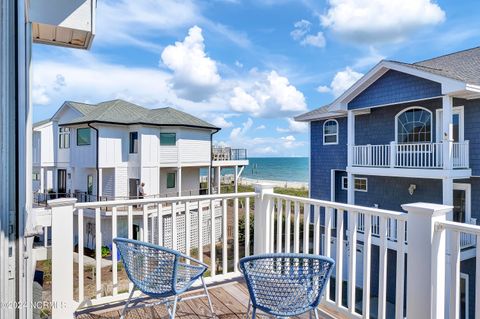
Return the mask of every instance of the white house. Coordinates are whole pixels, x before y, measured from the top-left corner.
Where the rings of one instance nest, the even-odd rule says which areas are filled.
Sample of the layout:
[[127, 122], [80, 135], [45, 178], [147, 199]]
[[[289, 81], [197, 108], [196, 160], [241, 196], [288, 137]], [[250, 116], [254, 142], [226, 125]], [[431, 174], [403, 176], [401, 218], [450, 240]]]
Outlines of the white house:
[[68, 101], [63, 104], [51, 119], [34, 124], [33, 147], [33, 189], [37, 199], [42, 199], [43, 194], [51, 192], [61, 196], [75, 196], [81, 201], [107, 200], [136, 198], [139, 183], [145, 183], [144, 192], [151, 197], [182, 196], [204, 194], [210, 193], [210, 177], [202, 190], [200, 187], [200, 172], [202, 168], [209, 173], [215, 166], [217, 174], [222, 167], [234, 167], [237, 178], [241, 173], [242, 166], [248, 165], [245, 151], [241, 152], [227, 148], [227, 156], [213, 162], [212, 137], [220, 129], [196, 117], [169, 107], [154, 109], [148, 109], [123, 100], [113, 100], [94, 105]]

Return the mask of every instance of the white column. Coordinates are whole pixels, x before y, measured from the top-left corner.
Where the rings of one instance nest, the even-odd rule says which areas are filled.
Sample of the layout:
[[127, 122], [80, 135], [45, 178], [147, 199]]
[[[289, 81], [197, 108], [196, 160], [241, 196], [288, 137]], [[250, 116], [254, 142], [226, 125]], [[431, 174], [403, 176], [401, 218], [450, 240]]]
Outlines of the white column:
[[45, 171], [43, 167], [41, 167], [40, 170], [40, 187], [39, 192], [42, 193], [46, 193], [45, 188]]
[[52, 318], [73, 318], [74, 309], [73, 288], [73, 219], [74, 205], [78, 199], [72, 198], [62, 198], [48, 201], [48, 205], [51, 207], [52, 217], [51, 237], [52, 243], [52, 302], [54, 306], [52, 309]]
[[408, 212], [408, 248], [407, 269], [412, 270], [407, 272], [407, 318], [429, 318], [444, 319], [445, 294], [445, 250], [446, 240], [445, 231], [435, 231], [435, 223], [441, 221], [445, 221], [447, 213], [451, 211], [452, 207], [443, 205], [423, 203], [403, 204], [402, 208]]
[[348, 184], [347, 193], [347, 203], [350, 204], [354, 204], [355, 202], [355, 182], [354, 184], [355, 175], [352, 175], [354, 174], [348, 172], [347, 175]]
[[346, 166], [351, 167], [353, 164], [353, 148], [355, 144], [355, 115], [352, 111], [348, 111], [348, 115], [347, 122], [348, 120], [347, 131], [347, 161], [348, 165]]
[[209, 166], [208, 168], [207, 181], [207, 194], [211, 194], [211, 180], [212, 176], [211, 175], [211, 171], [212, 167]]
[[95, 200], [100, 201], [100, 197], [102, 196], [103, 192], [103, 170], [104, 169], [100, 168], [98, 170], [98, 182], [97, 180], [98, 194], [99, 198], [98, 198]]
[[215, 175], [217, 180], [217, 184], [216, 182], [218, 189], [217, 194], [221, 194], [221, 166], [218, 166], [216, 169], [216, 173]]
[[177, 169], [177, 182], [178, 196], [182, 196], [182, 169], [183, 168], [179, 167]]
[[238, 193], [238, 167], [239, 166], [235, 165], [234, 174], [234, 192], [237, 193]]
[[273, 230], [272, 220], [271, 218], [273, 201], [265, 197], [265, 194], [273, 194], [274, 190], [274, 185], [266, 183], [254, 184], [255, 191], [259, 196], [255, 199], [254, 216], [254, 254], [272, 253], [272, 245], [271, 241], [273, 237], [271, 233]]
[[[449, 178], [447, 178], [442, 180], [442, 183], [443, 205], [453, 206], [453, 179]], [[449, 220], [453, 220], [453, 211], [450, 211], [447, 215], [447, 219]]]
[[[442, 179], [442, 187], [443, 205], [453, 206], [453, 179]], [[451, 259], [450, 257], [452, 249], [451, 234], [447, 232], [446, 237], [446, 261], [447, 269], [451, 269]], [[444, 278], [445, 282], [445, 292], [448, 297], [450, 294], [451, 288], [450, 282], [451, 284], [450, 278], [451, 279], [450, 275], [446, 275]], [[453, 210], [450, 210], [446, 215], [446, 220], [453, 220]], [[447, 303], [445, 303], [445, 313], [449, 313], [450, 305]], [[451, 276], [456, 276], [452, 271]]]
[[452, 122], [453, 116], [453, 98], [449, 96], [443, 96], [442, 101], [443, 106], [442, 125], [443, 154], [443, 169], [452, 169], [453, 165], [453, 126]]

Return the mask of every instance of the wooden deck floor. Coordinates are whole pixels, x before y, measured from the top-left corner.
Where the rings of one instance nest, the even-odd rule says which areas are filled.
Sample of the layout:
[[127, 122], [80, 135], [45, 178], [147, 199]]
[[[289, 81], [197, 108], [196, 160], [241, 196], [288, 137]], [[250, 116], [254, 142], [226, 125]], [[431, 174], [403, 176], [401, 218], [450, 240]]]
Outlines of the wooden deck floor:
[[[245, 318], [249, 299], [248, 291], [245, 285], [242, 281], [233, 281], [223, 284], [209, 287], [209, 291], [217, 318]], [[206, 297], [197, 299], [179, 302], [176, 314], [176, 318], [211, 318]], [[85, 311], [77, 314], [76, 319], [116, 319], [120, 318], [120, 314], [123, 307], [123, 304], [112, 307], [103, 307]], [[156, 306], [135, 308], [127, 312], [126, 319], [140, 319], [167, 318], [168, 315], [164, 305], [158, 305]], [[343, 318], [338, 315], [321, 308], [319, 310], [320, 318], [326, 319]], [[257, 317], [265, 317], [261, 312]], [[308, 318], [308, 315], [304, 315], [300, 318]]]

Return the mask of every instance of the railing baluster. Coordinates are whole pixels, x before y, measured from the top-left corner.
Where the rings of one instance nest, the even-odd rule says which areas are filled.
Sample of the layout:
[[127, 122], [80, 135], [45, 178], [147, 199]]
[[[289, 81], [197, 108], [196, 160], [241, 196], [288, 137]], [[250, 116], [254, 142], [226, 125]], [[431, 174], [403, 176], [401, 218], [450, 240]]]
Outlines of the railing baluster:
[[79, 290], [79, 303], [82, 303], [84, 299], [84, 213], [83, 209], [78, 209], [78, 276], [79, 282], [78, 280]]
[[[112, 293], [115, 297], [118, 293], [118, 270], [117, 249], [116, 245], [112, 243], [112, 255], [111, 253], [112, 261], [112, 286], [113, 284]], [[113, 207], [112, 208], [112, 239], [116, 238], [117, 236], [117, 207], [115, 206]], [[83, 273], [78, 273], [82, 275], [79, 276], [83, 276]]]
[[239, 202], [238, 197], [235, 197], [233, 201], [234, 203], [234, 209], [233, 211], [234, 215], [233, 222], [234, 234], [233, 232], [234, 238], [234, 242], [233, 246], [234, 250], [234, 272], [238, 272], [239, 254], [239, 208]]
[[295, 208], [294, 217], [294, 251], [295, 253], [299, 253], [299, 239], [300, 233], [299, 235], [300, 225], [300, 215], [299, 202], [296, 201], [294, 204], [294, 210]]
[[285, 207], [286, 211], [285, 230], [285, 253], [289, 253], [291, 249], [291, 202], [288, 200], [286, 200], [286, 204]]
[[[190, 202], [185, 202], [185, 254], [188, 256], [192, 255], [191, 254], [191, 219], [190, 206]], [[190, 264], [190, 260], [188, 258], [187, 260], [187, 264]]]
[[228, 268], [228, 264], [227, 251], [228, 247], [227, 224], [227, 200], [223, 198], [222, 203], [222, 235], [223, 239], [222, 260], [222, 272], [223, 274], [227, 274]]
[[144, 204], [143, 207], [143, 225], [141, 233], [141, 240], [146, 241], [144, 242], [149, 242], [148, 225], [148, 217], [147, 204]]
[[163, 208], [162, 204], [158, 204], [157, 207], [157, 244], [159, 245], [163, 245]]
[[96, 208], [95, 211], [95, 252], [96, 266], [95, 270], [96, 270], [95, 274], [96, 280], [96, 299], [100, 299], [102, 295], [101, 292], [102, 288], [101, 279], [101, 270], [102, 256], [101, 252], [102, 248], [102, 244], [101, 221], [101, 215], [100, 208]]
[[176, 203], [171, 203], [171, 212], [172, 228], [171, 232], [172, 236], [172, 249], [177, 250], [177, 241], [178, 237], [177, 226], [177, 214]]
[[314, 207], [314, 238], [313, 249], [313, 253], [319, 255], [320, 253], [320, 242], [321, 244], [320, 237], [321, 236], [320, 229], [320, 207], [316, 204]]
[[337, 210], [337, 216], [336, 239], [336, 286], [336, 303], [337, 307], [342, 307], [343, 285], [343, 247], [344, 225], [344, 217], [343, 219], [344, 211], [342, 210]]
[[[127, 225], [128, 229], [127, 231], [128, 235], [128, 239], [133, 239], [133, 209], [132, 205], [129, 205], [127, 209]], [[133, 288], [133, 283], [129, 281], [128, 288], [129, 286], [129, 292], [131, 292]]]
[[475, 302], [475, 319], [480, 319], [480, 301], [478, 301], [478, 296], [480, 296], [480, 244], [480, 235], [476, 235], [476, 247], [475, 249], [476, 255], [475, 261], [476, 259], [475, 273], [477, 274], [475, 280], [475, 294], [477, 297], [477, 302]]
[[370, 318], [370, 284], [371, 262], [371, 252], [372, 230], [372, 216], [366, 212], [364, 215], [364, 245], [363, 268], [363, 296], [362, 300], [363, 306], [362, 310], [363, 318]]
[[[328, 207], [325, 207], [325, 226], [324, 247], [324, 252], [325, 256], [330, 257], [331, 257], [331, 237], [332, 219], [333, 209]], [[325, 289], [325, 296], [326, 300], [330, 300], [330, 281], [327, 281], [327, 285]]]
[[277, 241], [276, 243], [277, 253], [281, 253], [282, 251], [282, 239], [283, 231], [282, 226], [283, 204], [282, 199], [278, 199], [277, 202]]
[[214, 206], [215, 204], [213, 200], [210, 200], [209, 204], [210, 214], [211, 227], [210, 248], [211, 270], [210, 268], [211, 275], [212, 277], [216, 275], [216, 250], [215, 239], [216, 241], [215, 232], [215, 208]]
[[452, 250], [451, 255], [451, 266], [450, 301], [450, 310], [449, 319], [458, 319], [460, 314], [460, 251], [460, 231], [453, 231], [451, 235], [451, 246]]
[[198, 258], [202, 263], [203, 261], [203, 209], [201, 205], [201, 201], [198, 201]]
[[245, 209], [244, 207], [245, 215], [245, 256], [249, 256], [250, 254], [250, 198], [246, 196], [245, 201]]
[[303, 252], [306, 254], [310, 253], [309, 252], [309, 240], [310, 220], [310, 205], [308, 204], [304, 204], [304, 225], [303, 230], [304, 234], [303, 239]]
[[378, 318], [386, 318], [386, 303], [387, 269], [387, 258], [388, 254], [387, 238], [387, 218], [381, 215], [380, 220], [380, 233], [379, 266], [379, 281], [378, 304]]
[[270, 245], [269, 252], [273, 253], [274, 251], [275, 235], [274, 231], [275, 225], [274, 221], [275, 217], [275, 199], [273, 198], [268, 199], [270, 202], [270, 206], [269, 204], [270, 209], [267, 213], [269, 217], [270, 221]]
[[404, 272], [405, 268], [405, 221], [397, 220], [397, 250], [396, 273], [396, 284], [395, 307], [396, 319], [403, 319], [404, 317], [403, 304], [404, 306], [404, 286], [405, 276]]
[[350, 240], [349, 243], [349, 250], [350, 254], [349, 258], [348, 287], [348, 305], [350, 313], [353, 314], [355, 313], [356, 274], [356, 258], [357, 236], [357, 231], [358, 225], [357, 212], [351, 210], [348, 215], [349, 231]]

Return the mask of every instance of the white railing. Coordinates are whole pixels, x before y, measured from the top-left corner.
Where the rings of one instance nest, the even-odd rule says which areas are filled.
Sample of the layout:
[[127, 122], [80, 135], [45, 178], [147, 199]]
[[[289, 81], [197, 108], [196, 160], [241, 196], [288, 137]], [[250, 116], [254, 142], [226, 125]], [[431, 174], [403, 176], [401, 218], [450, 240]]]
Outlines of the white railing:
[[[443, 157], [443, 147], [449, 144], [439, 143], [417, 143], [399, 144], [392, 142], [388, 145], [359, 145], [353, 146], [353, 166], [368, 167], [415, 168], [438, 169], [443, 168], [444, 164]], [[462, 142], [452, 142], [452, 164], [453, 168], [469, 168], [469, 140]]]
[[[439, 246], [445, 248], [438, 251], [439, 259], [445, 259], [449, 260], [445, 267], [440, 267], [434, 271], [439, 271], [442, 278], [447, 278], [447, 286], [450, 288], [445, 293], [440, 295], [437, 301], [439, 303], [438, 307], [439, 311], [444, 310], [446, 314], [445, 318], [460, 318], [460, 307], [461, 303], [460, 296], [460, 268], [462, 245], [462, 235], [466, 234], [475, 239], [475, 275], [474, 289], [476, 297], [474, 308], [475, 318], [478, 318], [480, 314], [480, 302], [478, 296], [480, 296], [480, 226], [443, 220], [435, 223], [435, 232], [434, 234]], [[441, 303], [446, 300], [444, 309]], [[467, 309], [468, 313], [471, 310]], [[447, 242], [446, 238], [449, 238]]]
[[[406, 213], [298, 197], [274, 193], [272, 185], [258, 184], [255, 192], [160, 199], [148, 199], [76, 204], [74, 199], [67, 198], [50, 201], [52, 216], [52, 302], [60, 302], [65, 306], [51, 309], [53, 318], [71, 318], [76, 310], [86, 307], [125, 300], [131, 288], [118, 262], [116, 247], [112, 246], [109, 271], [102, 271], [108, 261], [102, 258], [103, 236], [118, 237], [121, 222], [127, 225], [127, 238], [134, 238], [133, 225], [139, 221], [139, 239], [178, 249], [210, 264], [208, 281], [219, 281], [241, 276], [237, 269], [239, 258], [252, 254], [281, 252], [322, 254], [333, 258], [337, 264], [325, 292], [323, 305], [348, 318], [367, 318], [374, 313], [376, 318], [443, 318], [446, 292], [451, 290], [457, 309], [459, 294], [458, 285], [449, 290], [445, 286], [447, 247], [443, 229], [454, 231], [452, 256], [456, 261], [461, 249], [461, 233], [476, 235], [476, 253], [479, 254], [479, 226], [446, 222], [446, 217], [453, 207], [422, 203], [402, 205]], [[78, 255], [74, 263], [74, 229], [78, 234], [78, 243], [83, 243], [87, 218], [94, 218], [95, 241], [94, 258], [88, 262], [84, 245], [78, 245]], [[250, 201], [254, 199], [253, 252], [250, 248]], [[212, 223], [219, 215], [220, 227], [213, 227]], [[99, 208], [109, 206], [111, 212], [102, 212]], [[88, 269], [89, 276], [74, 275], [74, 267], [76, 273], [83, 274]], [[387, 283], [387, 278], [392, 278], [393, 273], [395, 283]], [[113, 226], [109, 230], [101, 226], [109, 223]], [[378, 283], [376, 290], [371, 287], [372, 282]], [[457, 274], [457, 263], [451, 274]], [[134, 210], [133, 206], [141, 206], [141, 210]], [[395, 286], [394, 292], [386, 289]], [[480, 267], [477, 260], [477, 272]]]

